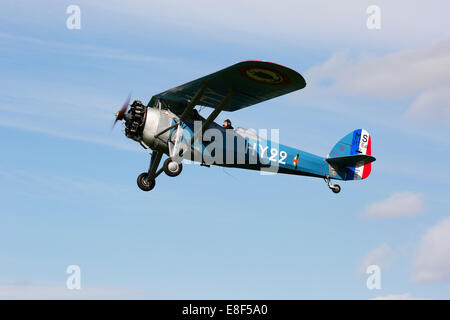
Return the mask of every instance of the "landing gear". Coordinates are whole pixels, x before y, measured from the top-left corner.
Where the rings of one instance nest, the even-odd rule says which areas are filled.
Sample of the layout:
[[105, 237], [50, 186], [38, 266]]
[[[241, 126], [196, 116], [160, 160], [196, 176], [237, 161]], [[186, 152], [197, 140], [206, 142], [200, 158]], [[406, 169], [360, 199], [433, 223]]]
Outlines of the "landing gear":
[[337, 184], [332, 184], [330, 181], [330, 177], [327, 176], [325, 179], [325, 181], [330, 189], [332, 190], [332, 192], [336, 194], [340, 192], [341, 191], [341, 187]]
[[171, 159], [172, 158], [168, 158], [164, 161], [163, 168], [164, 172], [169, 176], [171, 177], [175, 177], [179, 175], [181, 172], [183, 167], [181, 161], [180, 163]]
[[155, 180], [153, 179], [148, 179], [148, 174], [149, 173], [145, 172], [139, 175], [137, 179], [137, 183], [139, 188], [144, 191], [148, 191], [152, 190], [155, 186]]
[[154, 151], [151, 156], [150, 164], [148, 172], [141, 173], [138, 177], [137, 179], [137, 183], [139, 188], [144, 191], [148, 191], [152, 190], [155, 186], [155, 180], [158, 175], [162, 172], [162, 169], [161, 169], [157, 171], [157, 167], [158, 167], [162, 157], [162, 153], [158, 151]]
[[330, 187], [333, 192], [337, 194], [338, 193], [341, 191], [341, 187], [337, 184], [333, 185], [332, 187]]
[[155, 181], [158, 176], [164, 171], [168, 176], [173, 177], [177, 176], [181, 173], [182, 169], [182, 163], [174, 160], [170, 157], [164, 161], [162, 168], [158, 169], [163, 153], [159, 151], [153, 151], [151, 158], [149, 167], [148, 171], [140, 174], [137, 179], [137, 184], [140, 189], [144, 191], [148, 191], [152, 190], [155, 186]]

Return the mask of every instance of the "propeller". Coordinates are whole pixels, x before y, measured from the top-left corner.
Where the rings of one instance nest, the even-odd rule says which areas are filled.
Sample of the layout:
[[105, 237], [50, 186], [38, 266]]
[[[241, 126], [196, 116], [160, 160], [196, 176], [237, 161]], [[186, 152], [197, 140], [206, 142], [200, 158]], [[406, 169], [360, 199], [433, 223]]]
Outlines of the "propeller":
[[131, 96], [131, 92], [128, 97], [122, 106], [120, 110], [116, 112], [115, 116], [115, 120], [113, 124], [113, 128], [114, 127], [117, 121], [125, 119], [124, 118], [124, 116], [128, 108], [130, 102]]

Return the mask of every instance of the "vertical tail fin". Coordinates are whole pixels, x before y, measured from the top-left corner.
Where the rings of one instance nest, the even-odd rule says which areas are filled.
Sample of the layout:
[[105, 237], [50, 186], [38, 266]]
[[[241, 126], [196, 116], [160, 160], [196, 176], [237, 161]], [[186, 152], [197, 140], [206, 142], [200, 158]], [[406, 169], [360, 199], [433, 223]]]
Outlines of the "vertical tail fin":
[[[329, 155], [329, 158], [337, 158], [358, 155], [371, 155], [371, 138], [369, 133], [364, 129], [357, 129], [347, 135], [337, 142], [337, 143], [332, 149]], [[358, 180], [367, 178], [370, 174], [371, 170], [371, 163], [366, 163], [366, 161], [362, 161], [350, 166], [346, 166], [346, 171], [345, 180]]]

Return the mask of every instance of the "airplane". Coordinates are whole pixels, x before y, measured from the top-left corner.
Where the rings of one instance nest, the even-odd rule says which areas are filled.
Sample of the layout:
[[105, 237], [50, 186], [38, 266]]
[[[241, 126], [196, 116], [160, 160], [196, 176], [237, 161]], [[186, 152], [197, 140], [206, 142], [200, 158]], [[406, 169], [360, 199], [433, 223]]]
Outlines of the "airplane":
[[[116, 115], [114, 123], [124, 120], [126, 137], [136, 141], [144, 148], [152, 150], [149, 169], [137, 177], [138, 187], [144, 191], [151, 191], [155, 186], [155, 180], [163, 171], [170, 177], [177, 177], [183, 169], [183, 160], [198, 162], [207, 167], [213, 165], [263, 171], [322, 178], [333, 193], [340, 193], [341, 187], [337, 184], [332, 184], [330, 180], [361, 180], [367, 178], [371, 171], [371, 163], [376, 160], [371, 154], [371, 135], [364, 129], [356, 129], [339, 140], [326, 157], [320, 156], [280, 144], [276, 141], [268, 139], [251, 130], [224, 128], [214, 121], [222, 111], [233, 112], [288, 93], [302, 89], [306, 86], [305, 79], [296, 71], [275, 63], [260, 61], [243, 61], [216, 72], [160, 93], [153, 96], [146, 106], [139, 100], [135, 100], [130, 106], [130, 95]], [[200, 116], [195, 106], [205, 106], [213, 109], [207, 118]], [[158, 168], [164, 154], [168, 156], [161, 168]]]

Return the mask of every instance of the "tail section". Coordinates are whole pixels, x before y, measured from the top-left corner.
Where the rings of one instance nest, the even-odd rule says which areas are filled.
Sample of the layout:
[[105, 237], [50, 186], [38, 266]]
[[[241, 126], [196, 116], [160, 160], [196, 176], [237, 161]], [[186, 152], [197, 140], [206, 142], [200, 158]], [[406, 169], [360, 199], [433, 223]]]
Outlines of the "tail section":
[[369, 133], [363, 129], [357, 129], [347, 135], [336, 144], [331, 151], [326, 161], [337, 170], [345, 170], [345, 175], [344, 180], [358, 180], [367, 178], [370, 174], [371, 170], [371, 162], [375, 161], [375, 158], [371, 156], [371, 138]]

